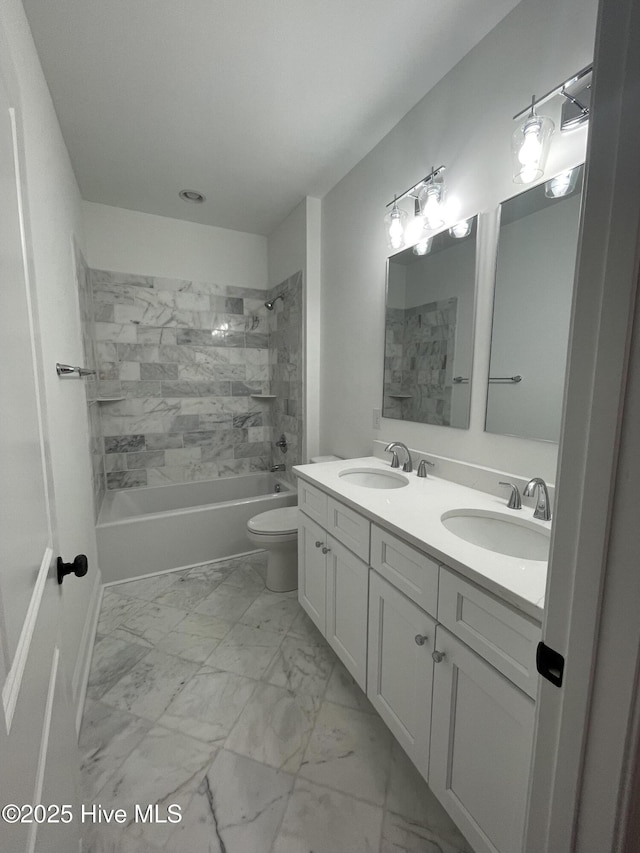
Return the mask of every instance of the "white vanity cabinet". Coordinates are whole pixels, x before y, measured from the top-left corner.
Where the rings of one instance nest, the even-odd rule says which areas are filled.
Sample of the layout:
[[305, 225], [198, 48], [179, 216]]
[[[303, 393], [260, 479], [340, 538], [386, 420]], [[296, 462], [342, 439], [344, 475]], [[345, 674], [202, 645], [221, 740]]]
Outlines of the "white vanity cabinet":
[[431, 749], [428, 784], [477, 853], [521, 853], [532, 746], [535, 702], [467, 646], [439, 624], [436, 635], [437, 650], [445, 657], [434, 665], [433, 707], [431, 731]]
[[[299, 494], [300, 503], [298, 545], [299, 601], [361, 688], [366, 692], [367, 652], [369, 522], [349, 508], [326, 496], [324, 503], [313, 488], [306, 484], [304, 492]], [[305, 514], [310, 507], [315, 519], [322, 518], [323, 527]]]
[[439, 564], [418, 548], [302, 479], [299, 494], [299, 601], [351, 673], [477, 853], [521, 853], [531, 756], [537, 683], [535, 652], [541, 633], [540, 624], [486, 588]]

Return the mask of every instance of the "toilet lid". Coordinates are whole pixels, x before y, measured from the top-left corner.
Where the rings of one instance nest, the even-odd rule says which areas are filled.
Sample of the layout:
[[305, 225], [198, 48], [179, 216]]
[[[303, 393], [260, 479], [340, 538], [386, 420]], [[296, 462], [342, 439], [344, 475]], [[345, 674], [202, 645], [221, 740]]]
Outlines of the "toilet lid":
[[248, 529], [254, 532], [264, 534], [284, 534], [297, 532], [298, 526], [298, 508], [295, 506], [270, 510], [259, 514], [251, 518], [247, 524]]

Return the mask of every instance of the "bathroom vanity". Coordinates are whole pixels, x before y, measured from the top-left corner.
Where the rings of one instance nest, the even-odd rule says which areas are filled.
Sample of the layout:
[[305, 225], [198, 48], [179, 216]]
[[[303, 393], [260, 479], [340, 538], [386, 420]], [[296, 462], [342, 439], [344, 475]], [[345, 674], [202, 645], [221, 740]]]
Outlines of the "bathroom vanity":
[[[388, 462], [372, 457], [297, 467], [299, 504], [299, 601], [331, 645], [477, 853], [518, 853], [521, 849], [531, 757], [537, 680], [535, 653], [540, 636], [547, 563], [539, 548], [548, 549], [550, 523], [533, 521], [531, 509], [509, 510], [505, 500], [446, 480], [392, 471]], [[489, 540], [479, 520], [488, 518]], [[497, 548], [526, 556], [512, 556], [486, 547]], [[445, 526], [450, 518], [462, 519], [458, 525]]]

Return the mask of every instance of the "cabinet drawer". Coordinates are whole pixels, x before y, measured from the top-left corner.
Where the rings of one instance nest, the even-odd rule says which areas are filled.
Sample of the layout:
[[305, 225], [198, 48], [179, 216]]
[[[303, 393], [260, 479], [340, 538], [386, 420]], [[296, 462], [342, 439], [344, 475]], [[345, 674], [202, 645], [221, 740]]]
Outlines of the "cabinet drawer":
[[368, 564], [369, 558], [369, 543], [370, 523], [367, 519], [348, 507], [329, 497], [327, 512], [327, 531]]
[[535, 698], [538, 678], [535, 662], [536, 647], [541, 638], [541, 629], [539, 625], [491, 595], [475, 586], [444, 567], [441, 567], [438, 606], [438, 618], [441, 623], [530, 696]]
[[298, 480], [298, 506], [304, 513], [313, 519], [322, 526], [326, 528], [327, 518], [327, 505], [328, 497], [325, 493], [301, 479]]
[[371, 566], [402, 592], [434, 616], [437, 614], [438, 590], [438, 577], [439, 567], [437, 563], [388, 532], [372, 524], [371, 537]]

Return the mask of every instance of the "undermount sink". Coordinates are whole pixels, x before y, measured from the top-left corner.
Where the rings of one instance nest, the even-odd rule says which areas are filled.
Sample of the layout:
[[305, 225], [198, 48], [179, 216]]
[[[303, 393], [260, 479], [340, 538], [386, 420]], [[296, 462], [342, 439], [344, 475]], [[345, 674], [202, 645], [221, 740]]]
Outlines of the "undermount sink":
[[409, 484], [409, 479], [401, 474], [391, 471], [387, 471], [374, 468], [352, 468], [339, 473], [339, 477], [350, 484], [376, 489], [396, 489], [404, 487]]
[[464, 540], [479, 547], [508, 556], [524, 559], [546, 561], [548, 557], [550, 538], [550, 532], [525, 519], [518, 519], [489, 511], [469, 509], [447, 511], [441, 517], [442, 523], [451, 533]]

